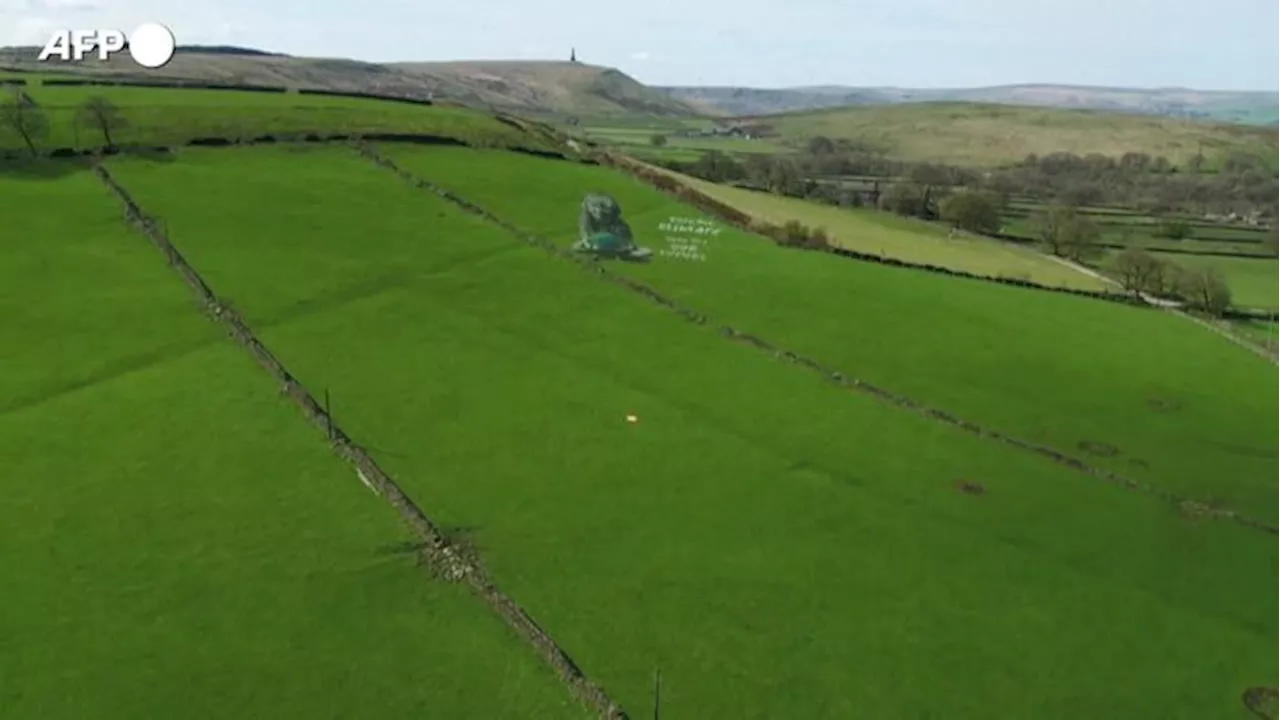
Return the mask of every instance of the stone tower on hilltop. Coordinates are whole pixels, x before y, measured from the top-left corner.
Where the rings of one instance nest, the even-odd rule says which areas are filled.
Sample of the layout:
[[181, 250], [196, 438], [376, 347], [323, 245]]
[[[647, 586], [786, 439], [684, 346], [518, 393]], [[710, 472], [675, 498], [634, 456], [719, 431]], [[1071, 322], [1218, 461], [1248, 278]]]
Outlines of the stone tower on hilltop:
[[577, 63], [576, 52], [576, 48], [571, 48], [571, 54], [569, 62], [573, 63]]

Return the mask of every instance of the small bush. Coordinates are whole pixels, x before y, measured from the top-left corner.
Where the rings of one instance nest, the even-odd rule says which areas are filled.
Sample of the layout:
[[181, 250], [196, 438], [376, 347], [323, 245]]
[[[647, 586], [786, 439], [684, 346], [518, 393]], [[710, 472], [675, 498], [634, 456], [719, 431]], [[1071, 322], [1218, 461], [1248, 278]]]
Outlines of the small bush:
[[788, 245], [801, 246], [808, 242], [809, 238], [809, 228], [796, 220], [789, 220], [783, 225], [784, 243]]
[[1191, 237], [1192, 233], [1192, 228], [1188, 223], [1178, 220], [1166, 220], [1160, 222], [1157, 226], [1155, 234], [1158, 237], [1175, 240], [1182, 240]]

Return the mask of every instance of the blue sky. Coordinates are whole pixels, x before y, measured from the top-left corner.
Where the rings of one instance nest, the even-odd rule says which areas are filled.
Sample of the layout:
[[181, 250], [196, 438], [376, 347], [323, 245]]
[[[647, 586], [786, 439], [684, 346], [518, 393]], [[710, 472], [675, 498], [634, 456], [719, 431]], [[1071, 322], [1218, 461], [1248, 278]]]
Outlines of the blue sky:
[[371, 60], [561, 59], [575, 46], [583, 61], [617, 67], [651, 84], [782, 86], [824, 84], [959, 87], [1032, 82], [1148, 87], [1183, 86], [1205, 89], [1255, 89], [1276, 91], [1280, 85], [1280, 4], [1275, 0], [849, 0], [650, 0], [625, 2], [578, 0], [202, 0], [0, 0], [0, 44], [42, 44], [54, 27], [130, 29], [145, 20], [169, 24], [180, 43], [239, 44], [290, 53]]

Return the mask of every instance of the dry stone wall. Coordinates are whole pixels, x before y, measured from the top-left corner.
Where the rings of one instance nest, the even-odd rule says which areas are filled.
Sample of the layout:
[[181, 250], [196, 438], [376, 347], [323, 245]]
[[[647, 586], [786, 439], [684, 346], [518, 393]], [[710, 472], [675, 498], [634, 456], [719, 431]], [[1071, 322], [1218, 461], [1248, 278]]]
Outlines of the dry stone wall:
[[422, 541], [422, 552], [434, 571], [446, 580], [467, 583], [549, 664], [574, 695], [605, 718], [612, 720], [626, 720], [626, 713], [601, 687], [593, 683], [551, 636], [493, 582], [476, 557], [451, 540], [412, 500], [360, 445], [346, 435], [313, 397], [254, 334], [238, 313], [221, 300], [175, 247], [157, 220], [143, 211], [129, 194], [100, 163], [93, 170], [125, 206], [125, 218], [144, 234], [166, 258], [169, 264], [192, 290], [211, 316], [225, 328], [232, 339], [244, 347], [279, 385], [281, 392], [294, 400], [308, 420], [327, 434], [335, 453], [354, 466], [360, 478], [397, 510], [404, 521]]

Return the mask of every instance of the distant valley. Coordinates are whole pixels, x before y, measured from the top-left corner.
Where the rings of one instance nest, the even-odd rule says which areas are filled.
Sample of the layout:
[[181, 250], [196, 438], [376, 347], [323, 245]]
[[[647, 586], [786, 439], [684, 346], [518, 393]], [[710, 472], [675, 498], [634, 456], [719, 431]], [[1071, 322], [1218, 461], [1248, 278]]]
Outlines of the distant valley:
[[1205, 91], [1180, 88], [1142, 89], [1029, 84], [966, 89], [869, 88], [833, 86], [776, 89], [758, 89], [738, 87], [661, 87], [657, 89], [704, 112], [732, 116], [749, 116], [859, 105], [886, 105], [919, 102], [971, 102], [1076, 109], [1090, 109], [1257, 125], [1277, 125], [1280, 93], [1268, 92]]

